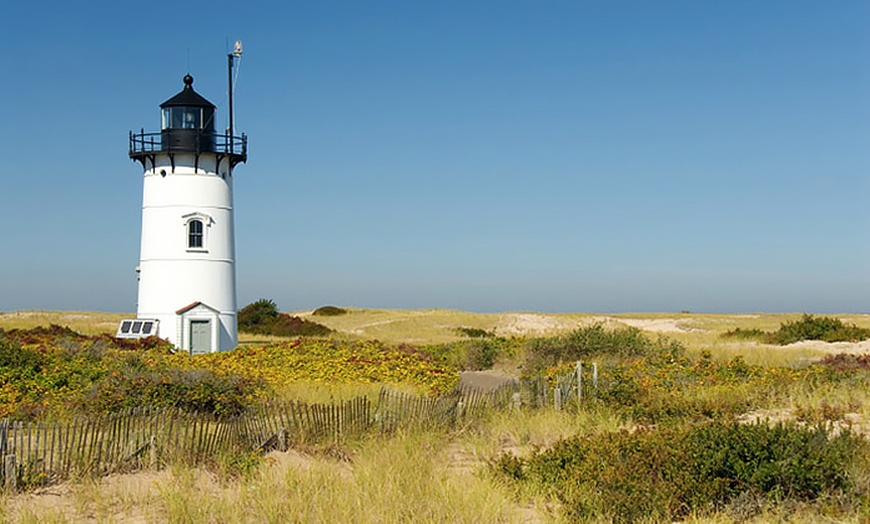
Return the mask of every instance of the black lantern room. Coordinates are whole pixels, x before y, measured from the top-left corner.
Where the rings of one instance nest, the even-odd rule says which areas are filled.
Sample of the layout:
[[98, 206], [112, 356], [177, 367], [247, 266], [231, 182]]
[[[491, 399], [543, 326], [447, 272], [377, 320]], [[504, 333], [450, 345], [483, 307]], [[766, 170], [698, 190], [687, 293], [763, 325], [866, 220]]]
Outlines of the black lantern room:
[[185, 86], [181, 92], [160, 105], [162, 111], [161, 142], [163, 150], [203, 152], [213, 152], [214, 146], [214, 124], [215, 106], [193, 90], [193, 77], [188, 74], [183, 79]]
[[215, 132], [215, 106], [193, 89], [193, 77], [188, 74], [183, 77], [184, 86], [183, 90], [161, 104], [161, 133], [131, 132], [129, 157], [138, 161], [147, 169], [147, 161], [154, 167], [155, 155], [162, 153], [168, 154], [173, 165], [175, 155], [181, 153], [194, 153], [197, 165], [201, 154], [217, 154], [219, 162], [225, 158], [229, 161], [231, 167], [246, 161], [247, 153], [246, 147], [247, 141], [246, 136], [233, 137], [230, 132], [220, 133]]

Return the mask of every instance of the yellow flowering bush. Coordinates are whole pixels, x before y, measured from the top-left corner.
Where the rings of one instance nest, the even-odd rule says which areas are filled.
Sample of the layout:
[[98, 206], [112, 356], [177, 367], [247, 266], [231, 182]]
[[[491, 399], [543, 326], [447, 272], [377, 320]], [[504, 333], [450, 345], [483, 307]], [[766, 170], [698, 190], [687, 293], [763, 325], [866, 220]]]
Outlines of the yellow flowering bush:
[[318, 339], [304, 339], [267, 345], [238, 347], [235, 351], [195, 356], [174, 352], [169, 344], [158, 339], [122, 340], [105, 335], [83, 336], [64, 328], [54, 326], [29, 330], [0, 331], [0, 418], [33, 419], [44, 415], [63, 416], [82, 412], [93, 413], [109, 412], [136, 406], [178, 406], [189, 410], [225, 414], [238, 413], [253, 403], [269, 398], [293, 383], [310, 382], [334, 385], [361, 383], [386, 383], [407, 385], [434, 394], [448, 392], [459, 382], [456, 370], [430, 354], [405, 345], [390, 345], [375, 341], [362, 342]]
[[[620, 350], [609, 347], [600, 352], [582, 348], [585, 362], [596, 361], [600, 363], [598, 374], [598, 389], [592, 389], [589, 365], [584, 368], [584, 388], [587, 399], [616, 407], [634, 420], [643, 423], [674, 423], [686, 420], [707, 420], [734, 416], [766, 405], [785, 394], [798, 384], [812, 384], [826, 379], [841, 380], [842, 376], [832, 378], [827, 366], [811, 366], [800, 369], [784, 367], [766, 367], [748, 364], [739, 356], [727, 362], [714, 361], [711, 354], [705, 352], [698, 358], [689, 358], [679, 343], [665, 340], [648, 341], [641, 334], [636, 345], [644, 347], [646, 351], [620, 357], [613, 357]], [[575, 361], [546, 367], [542, 373], [552, 388], [574, 371]], [[549, 347], [545, 340], [540, 347]], [[548, 354], [543, 354], [543, 358], [553, 358]]]
[[303, 381], [338, 384], [361, 383], [397, 383], [414, 385], [434, 394], [447, 392], [455, 386], [459, 378], [456, 371], [428, 354], [406, 345], [392, 346], [376, 341], [361, 342], [320, 339], [300, 339], [293, 341], [261, 346], [241, 347], [231, 352], [202, 355], [190, 359], [190, 365], [203, 366], [221, 373], [231, 373], [258, 378], [279, 389], [294, 382]]

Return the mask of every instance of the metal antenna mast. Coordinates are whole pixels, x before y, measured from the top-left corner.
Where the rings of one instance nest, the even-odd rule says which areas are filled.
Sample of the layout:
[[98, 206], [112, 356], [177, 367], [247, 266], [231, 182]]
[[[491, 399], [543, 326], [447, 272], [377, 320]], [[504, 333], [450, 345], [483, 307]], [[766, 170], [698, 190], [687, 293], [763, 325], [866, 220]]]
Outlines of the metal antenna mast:
[[235, 41], [233, 52], [228, 54], [228, 76], [229, 90], [228, 94], [229, 100], [229, 144], [231, 154], [234, 150], [233, 138], [234, 130], [233, 92], [233, 78], [232, 71], [234, 64], [234, 60], [236, 57], [241, 58], [242, 52], [242, 44], [240, 40]]

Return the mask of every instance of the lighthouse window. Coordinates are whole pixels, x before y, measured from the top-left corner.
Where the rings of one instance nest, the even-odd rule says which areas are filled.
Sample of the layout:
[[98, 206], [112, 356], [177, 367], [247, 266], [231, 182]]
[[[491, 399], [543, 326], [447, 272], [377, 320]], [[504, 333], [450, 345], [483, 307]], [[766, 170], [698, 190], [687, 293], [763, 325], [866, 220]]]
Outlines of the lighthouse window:
[[183, 127], [186, 128], [197, 129], [201, 127], [201, 113], [199, 108], [194, 109], [185, 109], [183, 116]]
[[202, 109], [194, 107], [171, 107], [163, 109], [163, 128], [186, 129], [198, 129], [202, 128]]
[[203, 222], [200, 220], [191, 220], [188, 224], [188, 248], [203, 248]]

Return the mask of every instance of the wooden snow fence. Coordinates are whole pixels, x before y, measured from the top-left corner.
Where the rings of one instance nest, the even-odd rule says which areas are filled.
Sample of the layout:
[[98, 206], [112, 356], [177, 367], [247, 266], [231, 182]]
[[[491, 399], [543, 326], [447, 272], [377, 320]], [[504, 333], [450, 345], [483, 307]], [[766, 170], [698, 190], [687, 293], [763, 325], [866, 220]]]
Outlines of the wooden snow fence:
[[[176, 463], [199, 464], [217, 459], [302, 445], [341, 443], [347, 439], [373, 434], [389, 434], [402, 429], [452, 428], [478, 418], [488, 410], [548, 406], [552, 396], [555, 408], [560, 409], [574, 391], [574, 399], [580, 400], [581, 369], [578, 362], [578, 372], [557, 382], [558, 393], [549, 394], [546, 381], [511, 381], [490, 392], [460, 387], [448, 394], [430, 397], [381, 389], [376, 401], [363, 397], [323, 404], [289, 401], [266, 402], [236, 416], [219, 418], [209, 414], [186, 412], [176, 408], [135, 408], [119, 413], [61, 421], [0, 421], [0, 486], [13, 491], [22, 487], [44, 485], [75, 476], [98, 476]], [[597, 366], [594, 374], [597, 387]]]
[[577, 405], [582, 403], [590, 397], [598, 396], [599, 380], [599, 368], [596, 362], [584, 364], [577, 360], [574, 370], [559, 377], [555, 377], [555, 384], [551, 385], [542, 377], [535, 378], [521, 381], [515, 384], [512, 407], [523, 406], [534, 408], [543, 408], [552, 406], [555, 410], [561, 410], [570, 403]]
[[372, 425], [374, 406], [367, 397], [358, 397], [354, 399], [326, 404], [311, 404], [299, 401], [269, 402], [254, 408], [237, 420], [237, 437], [245, 449], [263, 451], [271, 449], [285, 450], [296, 444], [312, 444], [326, 442], [339, 442], [351, 437], [361, 436], [369, 431]]
[[47, 422], [0, 421], [0, 455], [3, 459], [3, 467], [0, 471], [0, 479], [7, 489], [15, 489], [17, 485], [43, 485], [74, 476], [99, 476], [122, 471], [129, 471], [174, 462], [199, 462], [223, 453], [231, 453], [240, 450], [234, 437], [235, 427], [234, 421], [222, 421], [208, 415], [187, 413], [179, 409], [167, 408], [162, 409], [139, 408], [97, 417]]
[[495, 391], [457, 390], [445, 395], [431, 397], [393, 391], [382, 388], [375, 403], [366, 396], [328, 404], [311, 404], [299, 401], [269, 402], [252, 409], [237, 421], [237, 434], [246, 449], [264, 451], [272, 449], [285, 450], [295, 445], [329, 443], [339, 443], [348, 439], [370, 434], [388, 434], [401, 429], [420, 428], [450, 428], [471, 417], [477, 417], [486, 409], [507, 406], [511, 393], [504, 388]]
[[186, 412], [175, 408], [139, 408], [102, 416], [61, 421], [39, 421], [29, 422], [0, 420], [0, 485], [9, 490], [27, 486], [45, 485], [76, 476], [99, 476], [175, 463], [198, 464], [224, 456], [232, 456], [275, 449], [285, 450], [295, 445], [336, 443], [368, 434], [387, 434], [402, 428], [419, 427], [449, 427], [493, 404], [494, 392], [457, 391], [440, 397], [424, 397], [382, 389], [376, 402], [364, 397], [324, 404], [305, 403], [300, 401], [268, 402], [252, 408], [242, 415], [220, 418], [207, 414]]

